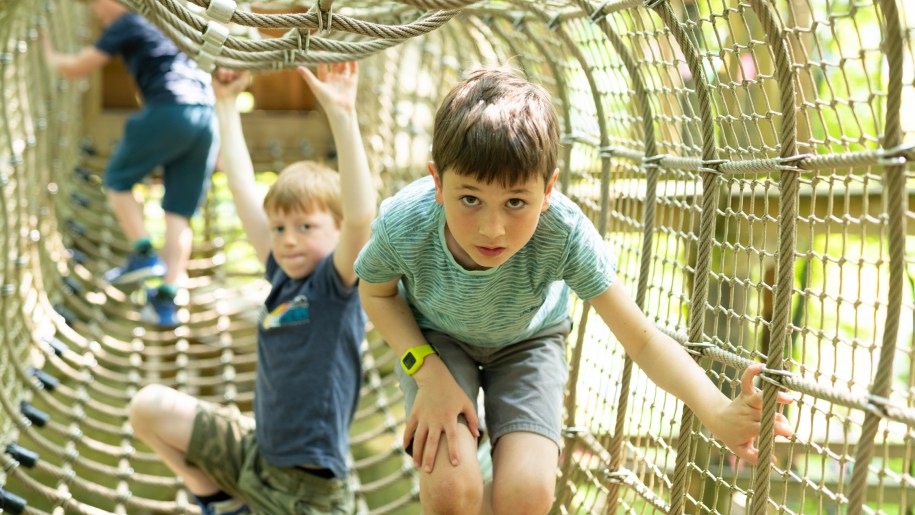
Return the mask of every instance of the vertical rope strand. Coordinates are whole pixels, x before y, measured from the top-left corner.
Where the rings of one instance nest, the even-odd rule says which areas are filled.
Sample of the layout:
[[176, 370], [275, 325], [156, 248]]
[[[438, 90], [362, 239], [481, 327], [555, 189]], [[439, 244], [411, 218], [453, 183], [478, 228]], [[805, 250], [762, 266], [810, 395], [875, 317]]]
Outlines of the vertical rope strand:
[[[887, 214], [887, 227], [889, 262], [889, 278], [886, 319], [878, 367], [870, 392], [876, 397], [886, 397], [890, 389], [897, 341], [899, 333], [905, 274], [906, 197], [905, 186], [905, 160], [895, 160], [886, 166], [884, 175], [886, 183], [883, 193]], [[889, 69], [887, 89], [886, 125], [883, 145], [885, 149], [894, 148], [902, 143], [901, 119], [903, 72], [903, 41], [900, 18], [895, 0], [882, 0], [878, 3], [883, 13], [885, 36], [883, 43]], [[882, 417], [878, 410], [866, 412], [861, 434], [857, 444], [849, 496], [849, 515], [862, 514], [867, 488], [867, 477], [874, 450], [874, 441]]]
[[[696, 263], [693, 275], [694, 280], [690, 306], [688, 339], [692, 342], [702, 341], [703, 337], [707, 297], [719, 193], [718, 189], [719, 177], [716, 171], [704, 171], [702, 177], [702, 203]], [[664, 0], [651, 6], [668, 28], [683, 52], [689, 69], [694, 78], [700, 118], [702, 141], [702, 159], [706, 162], [715, 161], [717, 153], [708, 78], [700, 60], [697, 48], [682, 25], [676, 18], [668, 1]], [[694, 414], [687, 406], [683, 406], [671, 496], [671, 514], [683, 513], [686, 493], [687, 472], [692, 440], [690, 436], [694, 420]]]
[[[645, 80], [631, 51], [604, 17], [598, 24], [626, 69], [629, 73], [637, 104], [635, 108], [641, 113], [645, 156], [650, 157], [658, 154], [654, 130], [654, 117]], [[657, 186], [660, 169], [656, 165], [642, 165], [647, 177], [646, 192], [643, 204], [643, 218], [642, 222], [643, 234], [638, 281], [635, 301], [639, 308], [644, 310], [647, 293], [652, 256], [654, 229], [657, 200]], [[625, 436], [625, 425], [629, 412], [629, 402], [632, 380], [633, 361], [627, 353], [624, 358], [620, 383], [620, 389], [615, 426], [608, 447], [611, 458], [609, 469], [611, 473], [620, 470], [623, 460], [623, 443]], [[606, 514], [616, 513], [617, 501], [621, 482], [609, 482], [608, 489]]]
[[[795, 258], [799, 184], [800, 170], [782, 171], [780, 185], [780, 207], [778, 231], [778, 249], [774, 309], [771, 321], [770, 343], [767, 359], [767, 369], [781, 371], [784, 367], [784, 348], [790, 337], [791, 310], [794, 285], [794, 262]], [[792, 59], [789, 47], [772, 6], [765, 0], [751, 0], [750, 5], [763, 24], [769, 44], [773, 51], [780, 94], [781, 126], [781, 156], [786, 158], [796, 155], [796, 124], [794, 79], [791, 67]], [[758, 463], [755, 471], [752, 513], [758, 515], [766, 514], [769, 493], [769, 475], [773, 447], [775, 414], [778, 407], [777, 398], [779, 388], [769, 382], [763, 382], [763, 402], [760, 434], [757, 445], [759, 450]]]

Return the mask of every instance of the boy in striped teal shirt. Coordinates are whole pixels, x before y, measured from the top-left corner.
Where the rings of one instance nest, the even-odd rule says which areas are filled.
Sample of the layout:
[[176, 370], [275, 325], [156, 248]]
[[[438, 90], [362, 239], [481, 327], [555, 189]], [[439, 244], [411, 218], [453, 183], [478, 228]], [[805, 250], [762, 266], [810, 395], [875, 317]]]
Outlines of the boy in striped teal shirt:
[[[752, 440], [759, 434], [761, 395], [751, 384], [760, 367], [752, 367], [744, 374], [743, 391], [733, 402], [721, 393], [679, 344], [663, 334], [645, 317], [615, 278], [616, 263], [595, 228], [574, 203], [554, 188], [558, 175], [558, 121], [547, 92], [508, 69], [478, 69], [448, 94], [435, 116], [430, 176], [416, 181], [383, 203], [372, 237], [355, 262], [364, 310], [403, 363], [399, 374], [409, 416], [403, 441], [422, 471], [420, 496], [424, 513], [547, 513], [552, 505], [562, 426], [562, 400], [567, 374], [564, 344], [570, 330], [569, 291], [590, 302], [630, 355], [654, 382], [686, 403], [713, 432], [740, 457], [754, 462], [757, 452]], [[493, 447], [493, 482], [485, 486], [475, 457], [479, 432], [476, 398], [483, 388], [486, 424]], [[776, 432], [787, 436], [791, 431], [784, 416], [777, 415]]]

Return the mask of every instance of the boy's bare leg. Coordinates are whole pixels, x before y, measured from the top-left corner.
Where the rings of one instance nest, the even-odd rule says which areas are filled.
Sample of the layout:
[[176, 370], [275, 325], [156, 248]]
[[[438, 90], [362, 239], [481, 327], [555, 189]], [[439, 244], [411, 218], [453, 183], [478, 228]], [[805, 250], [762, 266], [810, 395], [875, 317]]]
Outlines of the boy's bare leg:
[[190, 491], [199, 496], [211, 495], [220, 491], [219, 486], [203, 471], [186, 463], [185, 458], [190, 440], [196, 411], [197, 400], [193, 397], [164, 386], [154, 384], [142, 388], [133, 398], [128, 409], [130, 422], [137, 437], [151, 447], [172, 471], [181, 477]]
[[188, 218], [177, 214], [165, 212], [165, 243], [162, 253], [162, 257], [167, 267], [167, 272], [162, 281], [167, 284], [174, 285], [186, 278], [186, 272], [193, 244], [193, 235]]
[[132, 191], [117, 191], [109, 189], [106, 191], [109, 204], [115, 216], [129, 243], [132, 243], [139, 239], [148, 237], [145, 222], [142, 200]]
[[502, 515], [513, 514], [546, 514], [551, 509], [554, 499], [556, 476], [558, 465], [558, 448], [554, 442], [541, 435], [525, 432], [515, 432], [503, 436], [498, 440], [493, 453], [493, 483], [487, 486], [487, 495], [490, 506], [484, 506], [482, 513]]
[[465, 514], [481, 513], [483, 501], [483, 491], [482, 476], [476, 456], [477, 446], [476, 439], [465, 425], [458, 423], [458, 449], [460, 464], [456, 467], [450, 463], [446, 440], [443, 436], [440, 441], [433, 470], [430, 474], [420, 469], [420, 497], [423, 513], [427, 515]]

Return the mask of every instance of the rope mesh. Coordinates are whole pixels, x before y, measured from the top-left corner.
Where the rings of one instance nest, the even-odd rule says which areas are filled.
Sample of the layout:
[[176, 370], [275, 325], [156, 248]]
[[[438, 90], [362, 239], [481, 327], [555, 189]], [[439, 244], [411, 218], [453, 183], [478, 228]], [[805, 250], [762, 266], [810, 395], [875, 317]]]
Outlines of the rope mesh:
[[[561, 188], [591, 217], [619, 259], [619, 276], [651, 319], [690, 351], [729, 396], [739, 391], [739, 371], [749, 363], [763, 362], [764, 413], [772, 416], [776, 391], [794, 392], [797, 402], [784, 410], [797, 433], [791, 440], [773, 440], [771, 423], [762, 426], [760, 466], [739, 462], [667, 394], [650, 383], [584, 303], [573, 306], [576, 328], [569, 343], [571, 374], [555, 513], [910, 513], [915, 507], [915, 174], [915, 16], [911, 4], [892, 0], [749, 2], [415, 0], [383, 1], [284, 2], [305, 8], [302, 14], [253, 14], [246, 4], [231, 16], [236, 28], [213, 61], [220, 66], [266, 71], [313, 63], [360, 58], [363, 136], [385, 197], [424, 172], [437, 102], [464, 71], [479, 63], [510, 62], [553, 92], [563, 129]], [[91, 41], [93, 22], [81, 5], [67, 0], [0, 0], [0, 321], [0, 508], [31, 513], [198, 513], [186, 490], [150, 450], [133, 437], [124, 409], [131, 396], [146, 383], [163, 383], [208, 400], [252, 411], [256, 337], [252, 313], [266, 291], [257, 269], [244, 266], [249, 250], [219, 174], [196, 227], [186, 306], [190, 321], [173, 331], [160, 331], [139, 321], [140, 298], [103, 284], [101, 275], [130, 251], [105, 203], [99, 177], [112, 145], [86, 115], [98, 84], [58, 80], [43, 65], [38, 30], [47, 29], [58, 48], [74, 50]], [[396, 359], [374, 331], [365, 342], [366, 379], [352, 434], [351, 457], [360, 513], [418, 513], [418, 477], [398, 444], [405, 419], [393, 370]], [[121, 0], [158, 24], [192, 57], [203, 46], [208, 0]], [[252, 151], [258, 170], [276, 170], [308, 151], [276, 145]], [[250, 27], [286, 30], [280, 38], [252, 38]], [[162, 185], [150, 182], [148, 210], [156, 210]], [[20, 447], [41, 456], [33, 465]]]

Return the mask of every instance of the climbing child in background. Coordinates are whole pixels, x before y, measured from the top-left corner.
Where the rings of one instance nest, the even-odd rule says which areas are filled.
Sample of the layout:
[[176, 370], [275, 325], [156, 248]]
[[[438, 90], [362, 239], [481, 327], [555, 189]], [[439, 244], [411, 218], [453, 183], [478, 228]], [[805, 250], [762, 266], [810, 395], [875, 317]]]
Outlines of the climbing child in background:
[[[447, 95], [435, 116], [430, 176], [417, 180], [383, 203], [370, 240], [355, 263], [363, 306], [371, 321], [401, 360], [400, 377], [408, 419], [403, 441], [420, 469], [420, 496], [423, 514], [547, 513], [552, 507], [561, 439], [563, 392], [568, 375], [564, 344], [570, 331], [569, 290], [590, 303], [633, 359], [654, 382], [686, 403], [709, 429], [738, 456], [754, 462], [758, 453], [752, 441], [759, 433], [762, 399], [751, 383], [762, 367], [749, 367], [743, 376], [744, 391], [732, 401], [722, 394], [680, 345], [659, 331], [636, 306], [616, 277], [616, 263], [593, 225], [573, 202], [557, 191], [558, 120], [547, 92], [509, 69], [484, 69], [474, 72]], [[479, 420], [475, 401], [481, 387], [485, 398], [486, 429], [492, 442], [493, 481], [485, 486], [476, 459]], [[791, 434], [786, 418], [778, 414], [776, 434]]]
[[[50, 68], [66, 78], [81, 78], [102, 67], [115, 55], [121, 55], [142, 96], [143, 108], [129, 119], [122, 139], [106, 167], [103, 180], [109, 203], [125, 235], [133, 243], [126, 264], [106, 272], [105, 279], [116, 285], [139, 283], [152, 277], [162, 277], [162, 285], [147, 292], [147, 303], [141, 312], [145, 320], [161, 326], [174, 326], [179, 323], [175, 298], [181, 280], [185, 278], [192, 245], [192, 232], [189, 221], [205, 195], [218, 149], [210, 76], [179, 50], [171, 40], [144, 18], [113, 0], [87, 0], [88, 6], [103, 27], [103, 32], [93, 46], [88, 46], [75, 54], [60, 53], [54, 49], [47, 34], [42, 35], [45, 57]], [[162, 166], [164, 191], [162, 206], [165, 213], [165, 241], [162, 260], [153, 248], [145, 223], [142, 199], [132, 189], [158, 166]]]
[[158, 384], [144, 387], [133, 399], [128, 411], [136, 435], [154, 449], [199, 500], [204, 514], [227, 513], [353, 513], [354, 499], [347, 480], [348, 431], [357, 405], [362, 380], [360, 351], [366, 320], [359, 301], [354, 261], [370, 234], [370, 224], [375, 215], [376, 195], [361, 139], [355, 108], [357, 63], [319, 65], [317, 77], [305, 68], [298, 69], [327, 115], [337, 149], [339, 174], [314, 163], [300, 162], [283, 169], [261, 203], [256, 193], [253, 167], [234, 100], [247, 83], [247, 75], [221, 70], [214, 83], [222, 144], [221, 159], [243, 228], [265, 268], [272, 286], [259, 318], [254, 420], [232, 407], [219, 407]]

